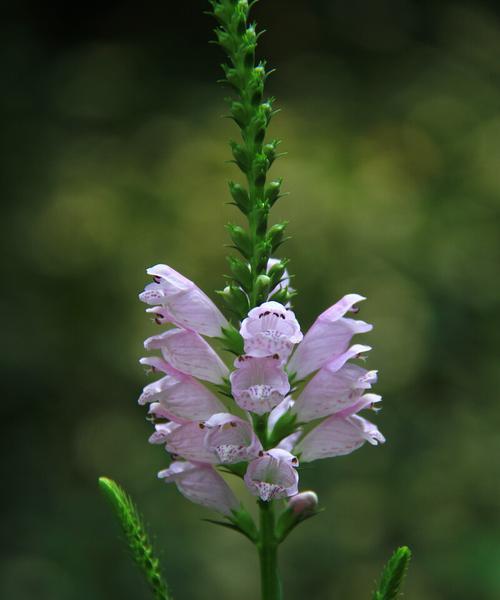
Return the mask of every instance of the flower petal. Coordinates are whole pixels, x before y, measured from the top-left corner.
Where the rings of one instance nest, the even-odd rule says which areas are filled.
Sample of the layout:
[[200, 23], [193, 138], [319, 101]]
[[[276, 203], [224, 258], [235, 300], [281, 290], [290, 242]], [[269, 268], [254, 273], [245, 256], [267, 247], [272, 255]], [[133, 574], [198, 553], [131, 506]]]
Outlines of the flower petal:
[[148, 338], [144, 344], [146, 349], [161, 349], [164, 359], [176, 369], [184, 373], [212, 383], [220, 384], [229, 373], [228, 369], [215, 352], [201, 336], [193, 331], [178, 329], [171, 329], [159, 335]]
[[211, 464], [216, 464], [218, 461], [216, 454], [206, 446], [205, 439], [207, 432], [204, 423], [193, 422], [184, 424], [174, 429], [171, 433], [166, 436], [166, 449], [169, 453], [180, 456], [186, 460]]
[[358, 402], [365, 390], [371, 388], [372, 383], [377, 381], [377, 372], [367, 370], [357, 365], [350, 363], [345, 363], [339, 369], [337, 360], [322, 367], [306, 386], [296, 401], [293, 409], [297, 416], [298, 421], [303, 423], [331, 415], [354, 405]]
[[361, 321], [343, 317], [345, 313], [353, 309], [354, 304], [365, 299], [361, 296], [356, 294], [349, 294], [321, 314], [316, 320], [307, 333], [290, 360], [288, 366], [289, 373], [295, 373], [296, 377], [300, 380], [321, 367], [327, 362], [332, 360], [346, 351], [353, 336], [358, 333], [362, 333], [372, 330], [372, 325]]
[[226, 413], [220, 413], [213, 416], [205, 422], [207, 433], [205, 439], [205, 447], [215, 454], [218, 460], [222, 464], [230, 464], [254, 459], [263, 448], [250, 423], [233, 415]]
[[260, 358], [248, 356], [239, 356], [235, 362], [236, 370], [232, 372], [230, 377], [232, 393], [238, 405], [245, 410], [261, 415], [269, 412], [282, 401], [290, 389], [288, 378], [282, 367], [279, 358], [269, 357]]
[[295, 495], [298, 491], [298, 474], [295, 468], [298, 464], [297, 458], [285, 450], [276, 448], [266, 452], [262, 452], [260, 457], [254, 460], [250, 463], [244, 476], [244, 480], [249, 490], [253, 495], [258, 496], [264, 501], [269, 501], [275, 499], [283, 498]]
[[293, 312], [275, 301], [266, 302], [250, 311], [247, 318], [243, 320], [240, 331], [244, 341], [245, 354], [255, 357], [263, 357], [277, 355], [284, 361], [290, 354], [294, 345], [301, 341], [303, 336], [300, 330], [300, 326]]
[[217, 511], [226, 516], [231, 516], [231, 512], [240, 506], [235, 496], [229, 487], [223, 479], [211, 466], [207, 465], [194, 464], [189, 462], [173, 462], [169, 468], [162, 471], [157, 476], [167, 482], [174, 482], [181, 493], [190, 501]]
[[214, 394], [192, 377], [171, 368], [171, 374], [145, 386], [139, 400], [139, 404], [144, 404], [150, 402], [159, 402], [168, 413], [170, 419], [180, 423], [195, 421], [201, 421], [209, 418], [216, 413], [224, 412], [225, 407]]
[[201, 334], [214, 337], [220, 335], [222, 327], [227, 327], [227, 321], [219, 310], [206, 294], [191, 281], [166, 265], [157, 265], [147, 270], [147, 273], [154, 277], [154, 283], [149, 284], [139, 296], [143, 302], [154, 305], [160, 305], [165, 311], [155, 309], [151, 311], [156, 314], [159, 322], [171, 322], [178, 326], [189, 329]]
[[301, 455], [301, 462], [309, 462], [319, 459], [349, 454], [363, 445], [365, 440], [374, 445], [385, 442], [385, 439], [376, 426], [365, 419], [356, 415], [345, 418], [337, 415], [333, 415], [307, 434], [294, 450]]

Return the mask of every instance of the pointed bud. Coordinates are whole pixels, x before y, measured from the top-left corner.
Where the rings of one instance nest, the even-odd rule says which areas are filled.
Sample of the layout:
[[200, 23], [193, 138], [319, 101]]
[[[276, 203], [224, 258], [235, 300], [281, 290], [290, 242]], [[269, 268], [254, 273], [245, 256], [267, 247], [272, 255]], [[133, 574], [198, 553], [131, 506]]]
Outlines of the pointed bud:
[[288, 222], [283, 222], [274, 225], [270, 228], [267, 235], [267, 239], [271, 246], [271, 251], [273, 252], [280, 246], [283, 241], [284, 232]]
[[249, 236], [247, 232], [240, 226], [232, 224], [228, 224], [227, 226], [231, 239], [236, 247], [241, 253], [245, 258], [250, 259], [252, 255], [252, 244]]
[[264, 154], [259, 154], [254, 158], [253, 165], [253, 171], [255, 178], [255, 182], [258, 187], [264, 186], [267, 172], [270, 166], [269, 162], [267, 158]]
[[270, 167], [274, 161], [275, 160], [277, 155], [276, 152], [277, 147], [281, 141], [277, 140], [272, 140], [272, 141], [265, 145], [263, 149], [263, 151], [267, 158], [269, 163]]
[[224, 287], [224, 291], [218, 292], [229, 307], [239, 316], [243, 316], [247, 314], [249, 310], [249, 301], [245, 292], [240, 288], [233, 285]]
[[230, 144], [235, 162], [242, 172], [247, 173], [250, 165], [248, 153], [246, 149], [241, 145], [237, 143], [232, 141]]
[[248, 263], [244, 261], [234, 257], [227, 257], [231, 273], [236, 282], [242, 286], [246, 291], [251, 290], [252, 284], [252, 277]]
[[264, 236], [267, 230], [268, 219], [269, 209], [267, 203], [259, 203], [256, 209], [257, 231], [257, 235]]
[[231, 195], [235, 203], [238, 207], [245, 215], [249, 213], [251, 208], [250, 201], [248, 193], [240, 184], [230, 181], [228, 183]]
[[263, 299], [267, 299], [271, 284], [271, 280], [269, 276], [261, 274], [257, 278], [255, 284], [256, 293], [258, 298]]
[[248, 121], [248, 113], [244, 105], [240, 102], [236, 101], [231, 101], [230, 108], [231, 114], [236, 123], [241, 127], [247, 126]]
[[283, 179], [278, 179], [280, 180], [275, 180], [270, 182], [266, 188], [265, 197], [270, 207], [272, 207], [275, 203], [280, 197], [280, 191]]
[[271, 286], [274, 287], [279, 284], [282, 280], [285, 274], [286, 268], [286, 263], [283, 261], [277, 261], [268, 269], [267, 273], [270, 278], [271, 282]]

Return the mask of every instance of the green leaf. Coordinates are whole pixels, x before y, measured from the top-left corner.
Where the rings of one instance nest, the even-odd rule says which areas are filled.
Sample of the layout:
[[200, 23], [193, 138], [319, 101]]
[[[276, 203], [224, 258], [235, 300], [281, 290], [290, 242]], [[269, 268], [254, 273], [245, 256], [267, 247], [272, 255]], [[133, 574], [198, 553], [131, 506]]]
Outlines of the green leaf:
[[402, 587], [411, 557], [411, 551], [406, 545], [396, 550], [387, 563], [381, 575], [379, 584], [372, 597], [372, 600], [395, 600], [400, 596]]
[[258, 531], [252, 517], [244, 507], [240, 507], [239, 509], [232, 511], [232, 515], [227, 518], [231, 521], [229, 522], [207, 518], [203, 519], [204, 521], [227, 528], [242, 534], [255, 544], [258, 538]]
[[241, 335], [237, 329], [233, 325], [229, 324], [227, 328], [222, 328], [223, 337], [219, 338], [224, 342], [227, 350], [238, 356], [242, 355], [244, 352], [244, 341]]
[[276, 422], [269, 437], [268, 443], [268, 447], [271, 448], [275, 447], [281, 440], [290, 435], [296, 430], [297, 418], [290, 410], [287, 410]]
[[119, 520], [127, 541], [132, 557], [144, 574], [156, 600], [172, 600], [168, 587], [162, 575], [159, 564], [159, 560], [155, 557], [152, 546], [145, 528], [142, 518], [133, 502], [126, 492], [114, 481], [105, 477], [99, 477], [99, 485], [112, 506]]
[[279, 543], [282, 543], [296, 526], [304, 521], [321, 513], [325, 509], [315, 509], [311, 511], [297, 514], [290, 508], [286, 508], [279, 517], [276, 526], [276, 536]]

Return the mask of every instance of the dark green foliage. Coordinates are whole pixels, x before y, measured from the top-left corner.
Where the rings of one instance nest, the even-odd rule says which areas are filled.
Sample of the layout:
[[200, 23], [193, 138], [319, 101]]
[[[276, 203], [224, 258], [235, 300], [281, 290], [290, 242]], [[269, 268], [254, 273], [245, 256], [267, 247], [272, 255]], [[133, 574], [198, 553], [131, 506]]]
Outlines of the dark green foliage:
[[110, 502], [119, 520], [131, 553], [132, 557], [143, 573], [152, 590], [156, 600], [173, 600], [169, 593], [167, 585], [162, 576], [158, 560], [155, 555], [141, 516], [132, 500], [123, 489], [114, 481], [105, 477], [99, 477], [99, 486]]
[[408, 547], [404, 546], [397, 549], [391, 557], [385, 567], [382, 573], [379, 584], [373, 595], [372, 600], [396, 600], [400, 595], [411, 557], [411, 552]]

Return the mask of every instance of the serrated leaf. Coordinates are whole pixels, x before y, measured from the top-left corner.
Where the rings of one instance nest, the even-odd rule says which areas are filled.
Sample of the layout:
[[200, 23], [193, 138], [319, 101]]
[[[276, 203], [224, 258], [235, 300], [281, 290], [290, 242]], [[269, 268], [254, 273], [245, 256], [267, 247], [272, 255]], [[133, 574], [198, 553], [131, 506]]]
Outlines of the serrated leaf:
[[403, 584], [411, 557], [411, 551], [406, 545], [396, 550], [387, 563], [381, 575], [379, 584], [372, 597], [372, 600], [396, 600], [400, 595]]
[[111, 504], [120, 523], [133, 559], [142, 571], [148, 582], [156, 600], [173, 600], [160, 570], [159, 561], [155, 555], [141, 516], [132, 500], [121, 486], [111, 479], [101, 476], [98, 481], [101, 489]]

